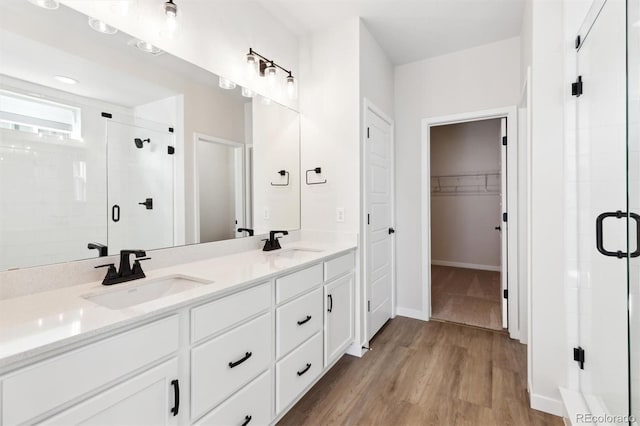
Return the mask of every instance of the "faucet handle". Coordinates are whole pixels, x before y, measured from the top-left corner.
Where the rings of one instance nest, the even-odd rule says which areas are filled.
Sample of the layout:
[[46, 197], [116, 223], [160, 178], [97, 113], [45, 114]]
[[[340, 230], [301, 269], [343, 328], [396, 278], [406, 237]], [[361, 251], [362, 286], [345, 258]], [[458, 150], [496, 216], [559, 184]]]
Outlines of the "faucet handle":
[[102, 284], [105, 285], [110, 285], [111, 280], [118, 278], [118, 273], [116, 269], [115, 264], [111, 263], [112, 264], [107, 264], [95, 266], [94, 268], [100, 268], [107, 267], [108, 269], [104, 279], [103, 280]]
[[115, 268], [115, 264], [113, 263], [109, 263], [111, 264], [106, 264], [95, 266], [94, 267], [95, 269], [107, 267], [111, 267]]

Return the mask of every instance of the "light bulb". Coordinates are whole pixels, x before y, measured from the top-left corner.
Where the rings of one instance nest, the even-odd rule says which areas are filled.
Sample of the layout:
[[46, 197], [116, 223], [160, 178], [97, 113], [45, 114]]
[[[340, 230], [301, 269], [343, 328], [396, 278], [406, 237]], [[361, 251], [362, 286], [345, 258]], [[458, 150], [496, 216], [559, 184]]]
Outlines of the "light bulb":
[[230, 80], [223, 77], [219, 77], [219, 87], [226, 90], [231, 90], [235, 89], [236, 85], [237, 84]]
[[165, 2], [163, 7], [166, 17], [167, 33], [169, 37], [172, 37], [176, 30], [177, 26], [177, 16], [178, 10], [177, 6], [172, 0], [168, 0], [170, 1]]
[[257, 57], [250, 50], [250, 52], [246, 57], [247, 68], [248, 74], [251, 78], [252, 77], [256, 75], [257, 67]]
[[276, 75], [276, 68], [272, 61], [265, 69], [265, 75], [271, 85], [275, 85]]
[[295, 80], [293, 76], [289, 73], [289, 74], [286, 79], [287, 83], [287, 91], [289, 98], [294, 99], [296, 96], [296, 91]]

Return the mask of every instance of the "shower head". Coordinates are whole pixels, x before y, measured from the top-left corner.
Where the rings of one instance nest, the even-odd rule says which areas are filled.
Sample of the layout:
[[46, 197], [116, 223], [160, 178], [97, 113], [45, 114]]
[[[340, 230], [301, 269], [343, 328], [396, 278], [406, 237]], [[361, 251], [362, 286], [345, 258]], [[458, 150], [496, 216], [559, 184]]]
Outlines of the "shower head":
[[134, 141], [135, 144], [138, 149], [144, 148], [143, 147], [143, 143], [145, 142], [150, 143], [150, 139], [149, 138], [145, 139], [135, 138]]

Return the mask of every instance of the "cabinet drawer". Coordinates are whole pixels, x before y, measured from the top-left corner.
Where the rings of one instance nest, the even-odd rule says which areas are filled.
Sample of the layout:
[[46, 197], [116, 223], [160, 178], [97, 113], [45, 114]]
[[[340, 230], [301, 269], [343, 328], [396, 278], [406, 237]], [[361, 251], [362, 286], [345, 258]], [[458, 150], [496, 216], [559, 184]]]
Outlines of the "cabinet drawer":
[[280, 278], [276, 279], [276, 302], [280, 303], [306, 291], [323, 282], [323, 268], [322, 263]]
[[191, 373], [192, 377], [191, 390], [191, 414], [193, 419], [198, 417], [214, 407], [254, 378], [261, 372], [267, 369], [272, 359], [272, 318], [271, 313], [267, 313], [220, 336], [193, 349], [191, 353]]
[[265, 310], [271, 306], [271, 284], [267, 283], [258, 286], [191, 309], [191, 339], [192, 343], [214, 334], [242, 321], [260, 312]]
[[282, 360], [276, 364], [276, 412], [279, 413], [295, 400], [318, 376], [322, 370], [322, 333], [319, 333], [313, 337]]
[[179, 339], [179, 324], [177, 316], [172, 316], [53, 358], [26, 368], [4, 378], [2, 382], [2, 424], [9, 425], [21, 423], [31, 419], [113, 381], [154, 361], [177, 351]]
[[271, 421], [272, 391], [271, 372], [267, 371], [204, 417], [196, 424], [200, 426], [241, 425], [248, 421], [248, 426], [265, 425], [269, 425]]
[[323, 319], [322, 306], [323, 308], [323, 296], [322, 287], [304, 296], [298, 298], [278, 308], [276, 314], [276, 351], [277, 359], [285, 355], [297, 346], [322, 329]]
[[325, 270], [324, 279], [325, 281], [329, 281], [334, 278], [349, 272], [355, 268], [355, 257], [353, 252], [349, 252], [349, 253], [328, 261], [324, 263]]

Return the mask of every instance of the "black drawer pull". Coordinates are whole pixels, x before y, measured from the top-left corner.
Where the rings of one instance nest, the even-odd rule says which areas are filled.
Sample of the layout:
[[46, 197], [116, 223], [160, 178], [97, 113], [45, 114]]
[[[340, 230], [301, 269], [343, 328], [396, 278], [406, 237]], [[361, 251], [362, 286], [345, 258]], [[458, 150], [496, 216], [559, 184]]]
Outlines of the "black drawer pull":
[[245, 356], [241, 359], [237, 361], [233, 362], [229, 362], [229, 364], [228, 364], [230, 368], [233, 368], [241, 364], [247, 360], [252, 356], [252, 353], [250, 352], [246, 352]]
[[245, 417], [244, 422], [240, 425], [243, 426], [247, 426], [250, 422], [252, 420], [252, 416], [248, 415], [246, 416]]
[[297, 323], [299, 326], [304, 324], [311, 320], [312, 317], [309, 314], [308, 316], [307, 314], [306, 319], [299, 321], [297, 321]]
[[300, 376], [301, 376], [307, 372], [311, 367], [311, 363], [307, 363], [305, 368], [304, 369], [297, 372], [297, 375]]
[[176, 379], [171, 381], [171, 385], [173, 386], [174, 390], [174, 406], [171, 410], [171, 413], [176, 417], [179, 411], [180, 400], [180, 396], [179, 381]]
[[333, 299], [331, 294], [330, 294], [326, 297], [328, 297], [330, 304], [329, 302], [329, 306], [327, 310], [328, 312], [332, 312], [333, 304]]

